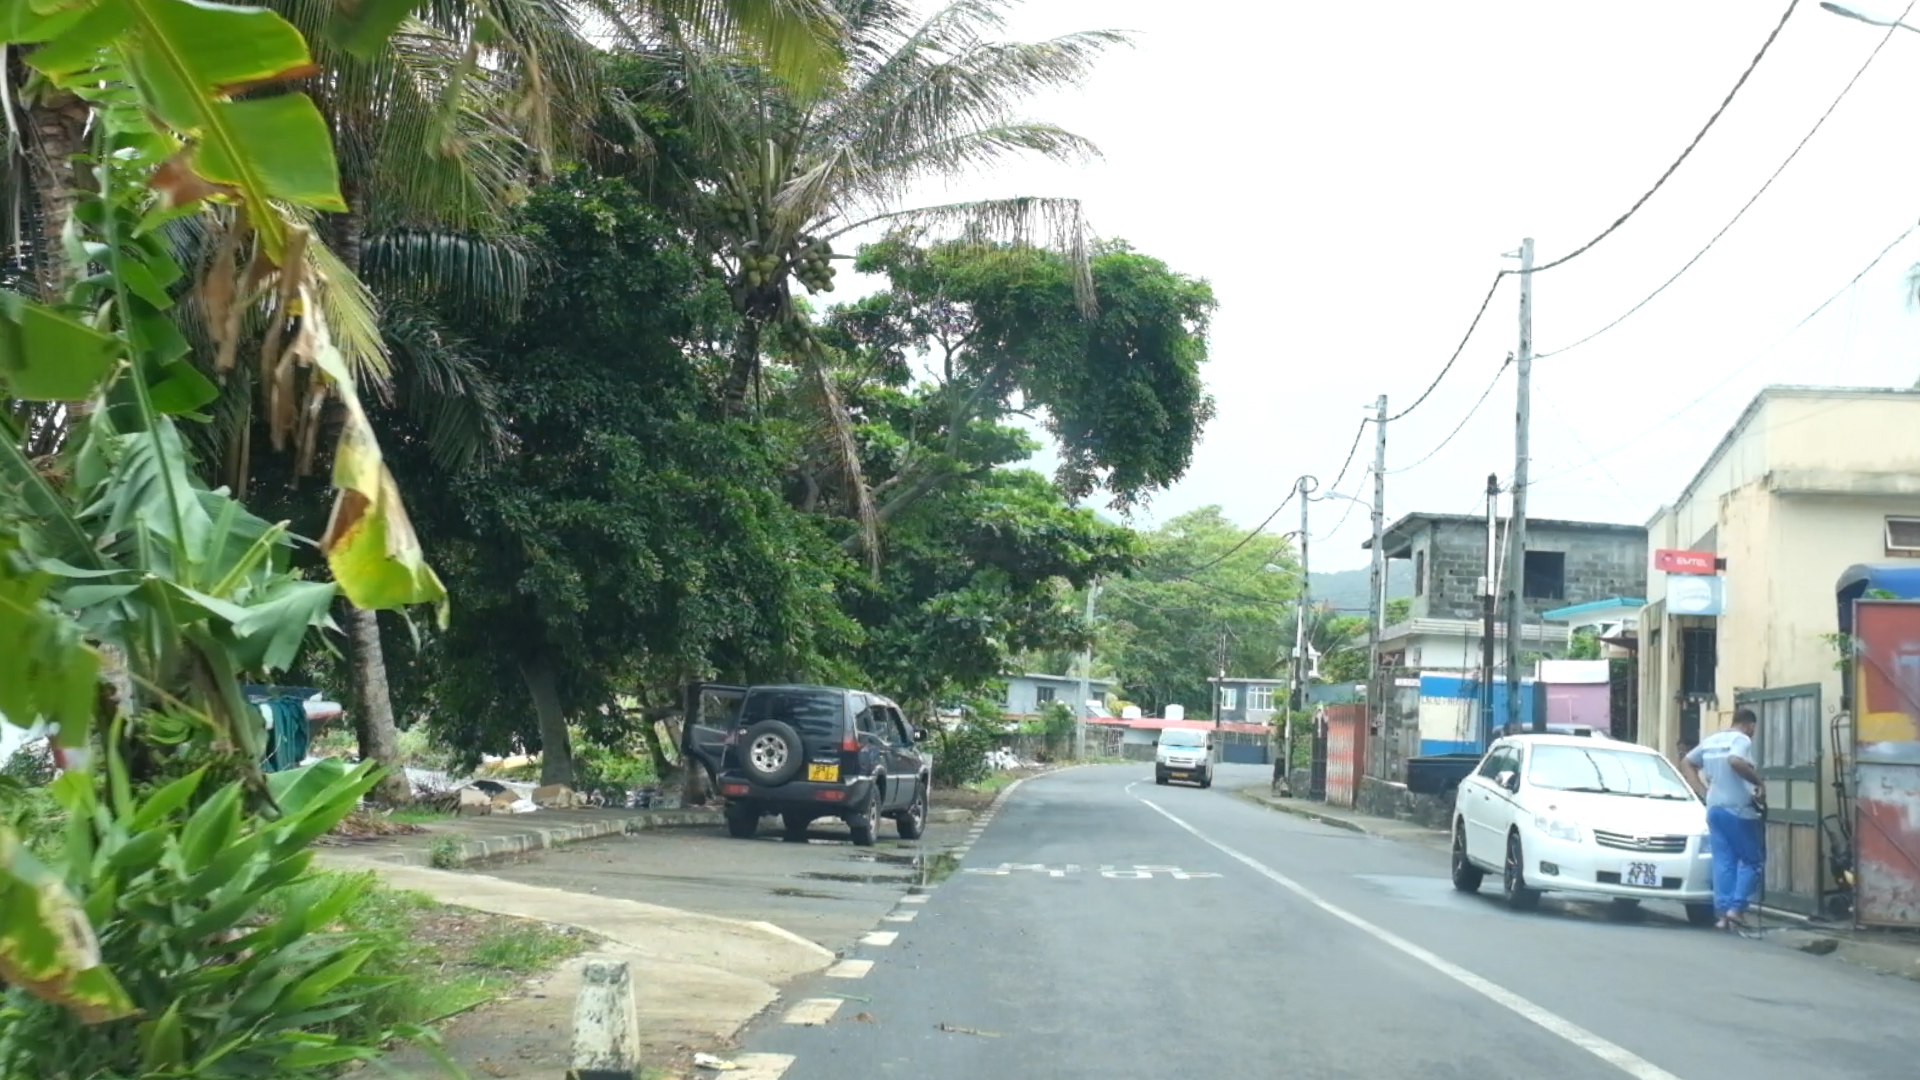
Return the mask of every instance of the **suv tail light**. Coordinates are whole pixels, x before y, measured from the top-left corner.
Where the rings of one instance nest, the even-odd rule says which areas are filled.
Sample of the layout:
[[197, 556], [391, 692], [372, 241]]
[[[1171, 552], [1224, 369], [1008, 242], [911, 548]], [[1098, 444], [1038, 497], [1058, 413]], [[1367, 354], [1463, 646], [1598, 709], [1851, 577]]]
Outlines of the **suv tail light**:
[[857, 753], [861, 748], [857, 737], [849, 736], [842, 741], [841, 750], [848, 753]]

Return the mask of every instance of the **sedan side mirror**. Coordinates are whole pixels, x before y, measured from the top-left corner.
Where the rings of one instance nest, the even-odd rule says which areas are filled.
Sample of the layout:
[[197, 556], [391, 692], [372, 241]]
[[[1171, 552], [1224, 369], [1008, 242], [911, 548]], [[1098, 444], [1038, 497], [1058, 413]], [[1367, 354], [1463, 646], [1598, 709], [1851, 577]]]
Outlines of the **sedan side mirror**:
[[1516, 771], [1504, 770], [1496, 775], [1495, 781], [1497, 785], [1511, 792], [1517, 793], [1519, 786], [1519, 777]]

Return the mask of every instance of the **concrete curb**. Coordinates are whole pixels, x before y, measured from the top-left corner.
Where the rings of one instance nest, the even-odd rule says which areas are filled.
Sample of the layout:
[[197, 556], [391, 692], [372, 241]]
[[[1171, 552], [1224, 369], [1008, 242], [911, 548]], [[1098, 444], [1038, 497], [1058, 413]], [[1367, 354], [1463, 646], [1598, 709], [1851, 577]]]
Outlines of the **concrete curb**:
[[[502, 835], [458, 841], [458, 850], [450, 856], [456, 866], [549, 848], [587, 840], [665, 828], [711, 826], [722, 824], [723, 819], [717, 810], [688, 809], [668, 811], [645, 811], [630, 815], [549, 827], [527, 826]], [[394, 865], [432, 867], [435, 845], [448, 834], [442, 834], [423, 848], [360, 856], [366, 861]]]
[[1278, 797], [1263, 794], [1252, 788], [1244, 788], [1235, 792], [1239, 797], [1257, 805], [1329, 826], [1365, 835], [1378, 836], [1382, 835], [1357, 822], [1341, 817], [1336, 817]]

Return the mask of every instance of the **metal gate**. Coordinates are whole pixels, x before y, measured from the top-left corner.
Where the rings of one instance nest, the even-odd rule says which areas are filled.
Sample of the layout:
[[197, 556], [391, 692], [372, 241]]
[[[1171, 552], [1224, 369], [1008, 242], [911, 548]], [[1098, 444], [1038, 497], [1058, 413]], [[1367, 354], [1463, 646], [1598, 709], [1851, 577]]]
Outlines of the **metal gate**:
[[1329, 804], [1355, 808], [1366, 760], [1367, 718], [1366, 705], [1335, 705], [1326, 708], [1327, 753], [1326, 760], [1325, 798]]
[[1859, 925], [1912, 928], [1920, 925], [1920, 602], [1885, 600], [1857, 600], [1854, 607], [1854, 774], [1855, 816], [1853, 834], [1856, 881], [1854, 913]]
[[1736, 691], [1735, 707], [1752, 707], [1759, 716], [1755, 744], [1756, 766], [1764, 782], [1768, 809], [1765, 826], [1766, 858], [1763, 900], [1767, 905], [1809, 914], [1819, 913], [1822, 890], [1821, 823], [1822, 810], [1820, 777], [1823, 745], [1820, 721], [1820, 685], [1810, 684], [1778, 688]]

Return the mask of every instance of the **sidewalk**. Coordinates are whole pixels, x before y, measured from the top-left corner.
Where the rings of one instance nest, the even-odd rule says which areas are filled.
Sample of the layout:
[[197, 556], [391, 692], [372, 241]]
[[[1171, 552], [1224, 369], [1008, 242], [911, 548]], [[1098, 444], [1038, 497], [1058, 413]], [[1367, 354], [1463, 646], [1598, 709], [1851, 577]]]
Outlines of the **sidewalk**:
[[[719, 827], [723, 821], [717, 809], [616, 810], [612, 809], [543, 810], [526, 814], [500, 814], [454, 817], [422, 824], [420, 833], [359, 839], [324, 838], [319, 845], [324, 854], [364, 862], [423, 867], [433, 866], [436, 847], [440, 848], [443, 863], [462, 865], [473, 861], [527, 852], [587, 839], [669, 827]], [[445, 845], [448, 839], [458, 846]]]
[[[1895, 931], [1855, 930], [1849, 927], [1812, 922], [1788, 914], [1769, 911], [1758, 940], [1816, 955], [1828, 955], [1879, 972], [1920, 981], [1920, 935]], [[1450, 838], [1447, 831], [1427, 828], [1408, 822], [1377, 817], [1311, 800], [1274, 796], [1265, 784], [1238, 790], [1237, 794], [1251, 802], [1336, 828], [1392, 840], [1417, 843], [1436, 851], [1450, 851]]]
[[[824, 969], [836, 958], [832, 952], [769, 923], [728, 919], [643, 903], [510, 882], [482, 875], [359, 859], [333, 852], [320, 859], [330, 870], [375, 872], [390, 887], [422, 893], [440, 902], [508, 916], [576, 927], [604, 939], [605, 944], [587, 956], [573, 958], [519, 995], [456, 1018], [442, 1029], [446, 1050], [458, 1062], [483, 1062], [486, 1073], [496, 1078], [553, 1077], [566, 1067], [581, 969], [590, 956], [630, 960], [634, 974], [643, 1057], [650, 1062], [668, 1062], [688, 1047], [722, 1044], [778, 997], [778, 987], [799, 976]], [[445, 1076], [425, 1054], [407, 1050], [383, 1062], [399, 1077]]]

